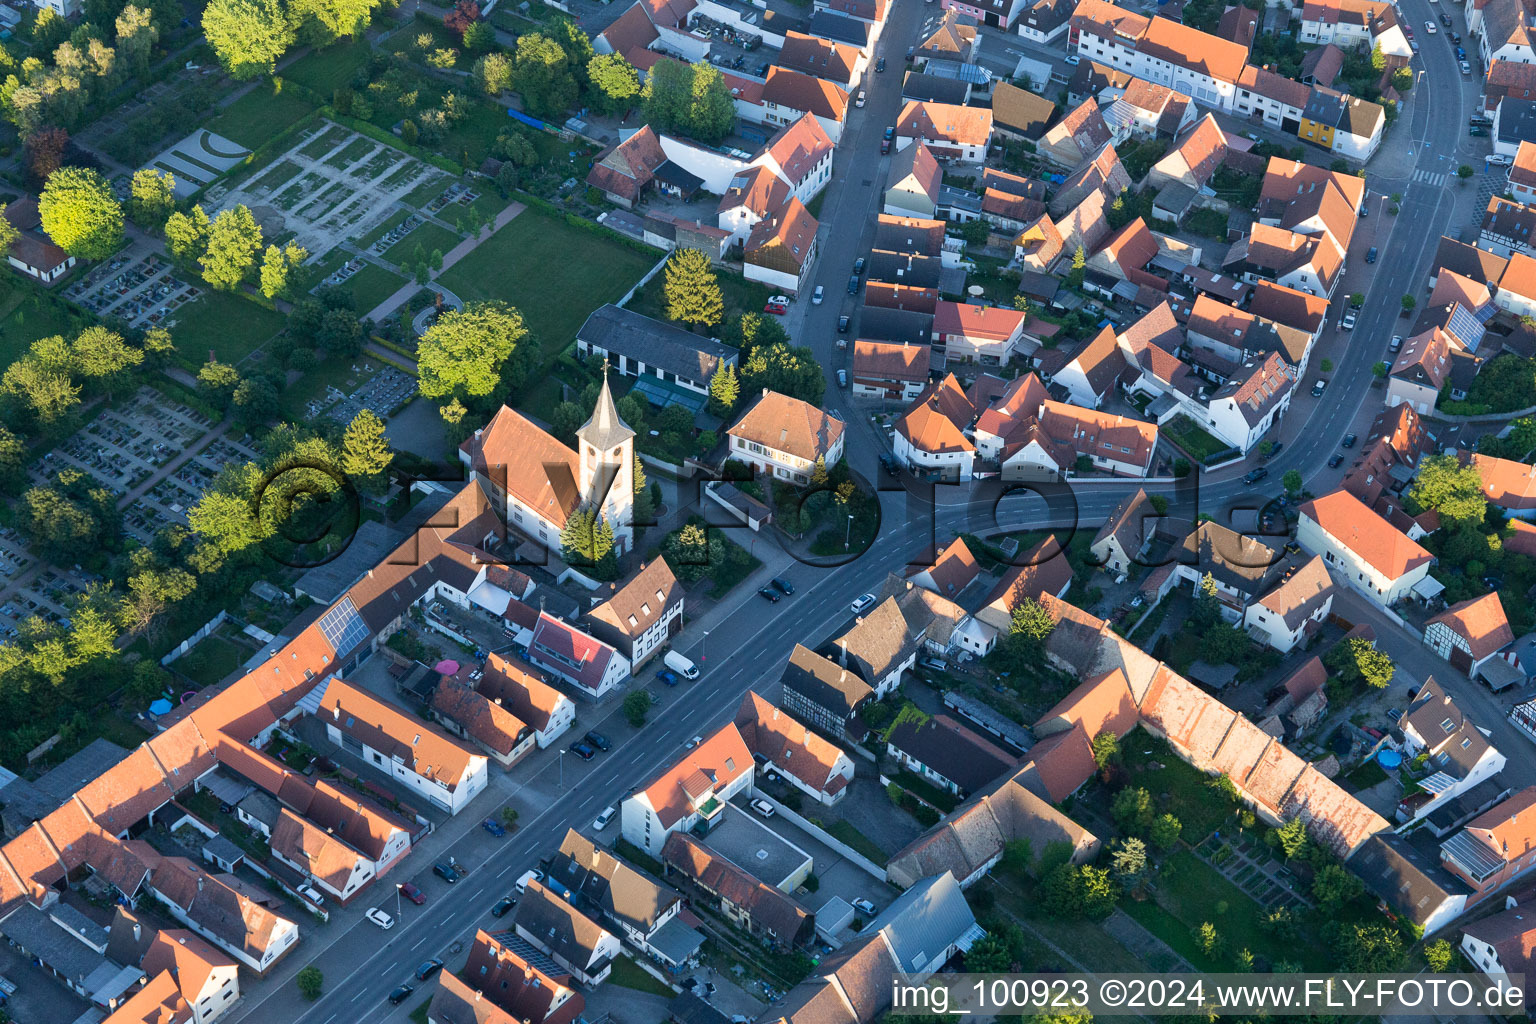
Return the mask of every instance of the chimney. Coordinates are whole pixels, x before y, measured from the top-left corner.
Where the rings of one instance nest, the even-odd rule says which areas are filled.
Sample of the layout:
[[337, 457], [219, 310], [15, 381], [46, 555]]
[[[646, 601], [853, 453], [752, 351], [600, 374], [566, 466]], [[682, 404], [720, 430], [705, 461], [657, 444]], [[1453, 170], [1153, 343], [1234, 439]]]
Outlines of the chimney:
[[186, 945], [186, 939], [183, 935], [183, 937], [179, 937], [178, 942], [182, 945]]
[[136, 942], [141, 940], [142, 930], [141, 926], [137, 921], [133, 925], [133, 937]]
[[197, 889], [200, 893], [204, 888], [204, 877], [200, 874], [197, 878]]

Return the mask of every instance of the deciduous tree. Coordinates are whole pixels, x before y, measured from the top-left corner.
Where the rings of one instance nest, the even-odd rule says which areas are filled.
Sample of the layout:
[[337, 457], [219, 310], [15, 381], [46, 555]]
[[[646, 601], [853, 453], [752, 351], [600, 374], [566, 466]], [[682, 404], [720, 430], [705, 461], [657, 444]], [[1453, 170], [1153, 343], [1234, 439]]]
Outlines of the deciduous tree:
[[150, 168], [144, 168], [135, 172], [132, 178], [128, 213], [135, 223], [147, 229], [158, 229], [163, 225], [174, 209], [174, 177], [169, 173]]
[[1170, 813], [1165, 813], [1154, 820], [1148, 830], [1148, 838], [1157, 848], [1166, 850], [1171, 848], [1178, 842], [1182, 832], [1182, 825], [1178, 818]]
[[194, 266], [206, 249], [211, 223], [206, 213], [200, 205], [195, 205], [188, 214], [176, 212], [170, 214], [164, 223], [164, 233], [168, 252], [177, 263], [185, 267]]
[[1422, 460], [1409, 494], [1420, 508], [1437, 510], [1443, 522], [1456, 526], [1481, 524], [1486, 513], [1487, 502], [1478, 468], [1473, 462], [1463, 466], [1454, 455], [1432, 455]]
[[42, 227], [52, 240], [69, 254], [84, 259], [104, 259], [117, 249], [123, 239], [123, 213], [107, 181], [95, 169], [64, 167], [54, 172], [42, 190], [38, 206]]
[[517, 42], [512, 80], [513, 87], [521, 96], [528, 111], [540, 117], [560, 119], [575, 105], [578, 97], [578, 83], [569, 66], [565, 52], [555, 40], [541, 33], [534, 32], [520, 37]]
[[641, 88], [638, 72], [623, 55], [616, 52], [594, 56], [587, 64], [587, 73], [590, 84], [591, 105], [605, 113], [616, 114], [632, 106], [640, 96]]
[[487, 53], [477, 59], [472, 68], [472, 78], [478, 88], [487, 95], [494, 97], [509, 87], [512, 77], [512, 61], [505, 53]]
[[212, 222], [206, 250], [199, 261], [203, 269], [203, 278], [213, 289], [229, 291], [238, 288], [252, 272], [262, 241], [262, 232], [248, 207], [242, 204], [222, 212]]
[[115, 18], [116, 48], [119, 58], [127, 64], [137, 76], [142, 76], [148, 71], [151, 53], [159, 35], [148, 9], [129, 4]]
[[226, 70], [235, 78], [245, 80], [274, 73], [277, 62], [295, 41], [295, 28], [279, 0], [210, 0], [203, 13], [202, 22], [205, 37]]
[[444, 313], [425, 333], [417, 347], [420, 392], [427, 398], [482, 397], [490, 394], [500, 382], [504, 366], [528, 333], [521, 314], [503, 302], [471, 303], [463, 310]]
[[260, 290], [268, 299], [289, 295], [291, 278], [308, 257], [306, 249], [291, 241], [283, 249], [273, 244], [266, 248], [260, 272]]

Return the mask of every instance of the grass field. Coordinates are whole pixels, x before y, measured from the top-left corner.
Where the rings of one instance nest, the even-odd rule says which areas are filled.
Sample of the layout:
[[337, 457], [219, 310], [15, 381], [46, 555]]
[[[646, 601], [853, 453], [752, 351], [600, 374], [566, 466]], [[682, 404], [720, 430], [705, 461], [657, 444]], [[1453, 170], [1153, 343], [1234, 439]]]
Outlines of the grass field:
[[382, 254], [384, 259], [402, 266], [415, 258], [417, 244], [421, 246], [423, 255], [429, 259], [435, 249], [445, 254], [462, 240], [461, 236], [435, 223], [427, 222], [419, 225]]
[[0, 370], [27, 351], [33, 341], [47, 336], [71, 334], [86, 325], [63, 302], [7, 272], [0, 280]]
[[195, 302], [178, 311], [174, 334], [180, 352], [197, 363], [205, 361], [210, 348], [221, 362], [236, 364], [278, 334], [287, 322], [281, 314], [229, 293], [209, 291]]
[[256, 149], [312, 112], [313, 108], [295, 92], [281, 90], [280, 81], [275, 89], [272, 84], [263, 82], [249, 93], [229, 106], [220, 116], [207, 123], [206, 128], [248, 148]]
[[355, 307], [360, 315], [365, 315], [375, 306], [407, 282], [405, 278], [376, 265], [370, 264], [345, 282], [342, 286], [351, 292], [355, 300]]
[[239, 667], [250, 654], [247, 650], [222, 637], [214, 635], [202, 640], [174, 664], [177, 670], [204, 687], [216, 684]]
[[529, 208], [480, 244], [474, 251], [440, 277], [444, 285], [465, 300], [503, 300], [519, 309], [542, 347], [547, 363], [569, 344], [586, 318], [597, 307], [618, 300], [662, 255], [644, 253]]
[[620, 956], [614, 959], [609, 980], [619, 986], [671, 999], [675, 994], [668, 986], [640, 967], [626, 956]]
[[370, 52], [370, 46], [366, 40], [358, 39], [339, 43], [323, 49], [314, 51], [283, 70], [283, 77], [329, 97], [336, 88], [348, 85], [356, 72], [366, 63]]
[[1154, 806], [1162, 806], [1162, 797], [1167, 796], [1168, 810], [1183, 824], [1182, 839], [1193, 844], [1205, 839], [1233, 813], [1233, 806], [1226, 796], [1209, 785], [1209, 777], [1177, 757], [1166, 743], [1138, 729], [1127, 736], [1121, 746], [1125, 766], [1135, 784], [1146, 789], [1152, 795]]

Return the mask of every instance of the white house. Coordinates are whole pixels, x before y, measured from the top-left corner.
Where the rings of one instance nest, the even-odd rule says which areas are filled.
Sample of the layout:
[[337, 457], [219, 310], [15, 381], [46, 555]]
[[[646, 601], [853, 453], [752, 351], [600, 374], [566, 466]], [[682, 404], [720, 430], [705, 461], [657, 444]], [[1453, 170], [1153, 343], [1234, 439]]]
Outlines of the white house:
[[621, 803], [621, 833], [626, 840], [656, 857], [669, 835], [676, 831], [707, 832], [722, 822], [730, 798], [753, 784], [754, 760], [736, 724], [729, 723], [684, 754], [678, 761]]
[[539, 677], [529, 665], [492, 652], [488, 657], [477, 685], [478, 690], [490, 699], [499, 703], [532, 728], [539, 748], [545, 749], [555, 742], [575, 723], [576, 707], [572, 700]]
[[568, 683], [587, 699], [599, 700], [623, 684], [631, 675], [631, 662], [614, 648], [564, 621], [541, 611], [527, 649], [527, 658], [532, 665]]
[[1407, 756], [1413, 759], [1424, 753], [1430, 774], [1419, 781], [1421, 791], [1405, 798], [1398, 808], [1397, 816], [1400, 821], [1419, 820], [1458, 796], [1499, 773], [1506, 763], [1506, 758], [1459, 708], [1443, 687], [1431, 678], [1420, 688], [1399, 723]]
[[1323, 557], [1331, 572], [1384, 608], [1408, 598], [1416, 585], [1427, 577], [1433, 556], [1347, 491], [1340, 490], [1300, 505], [1296, 541], [1306, 552]]
[[1494, 592], [1452, 605], [1426, 622], [1423, 637], [1426, 646], [1473, 679], [1480, 676], [1485, 665], [1496, 659], [1498, 653], [1515, 640], [1498, 593]]
[[1264, 643], [1282, 653], [1288, 653], [1323, 624], [1331, 609], [1334, 590], [1333, 583], [1322, 558], [1315, 556], [1251, 605], [1244, 612], [1243, 627], [1250, 635], [1261, 638]]
[[325, 724], [328, 739], [362, 758], [367, 764], [388, 775], [437, 806], [455, 815], [488, 785], [487, 755], [470, 749], [435, 726], [407, 715], [404, 711], [334, 676], [327, 682], [315, 715]]
[[807, 484], [819, 457], [828, 468], [842, 460], [844, 449], [844, 424], [840, 418], [806, 402], [766, 389], [728, 430], [730, 458], [746, 462], [772, 478]]

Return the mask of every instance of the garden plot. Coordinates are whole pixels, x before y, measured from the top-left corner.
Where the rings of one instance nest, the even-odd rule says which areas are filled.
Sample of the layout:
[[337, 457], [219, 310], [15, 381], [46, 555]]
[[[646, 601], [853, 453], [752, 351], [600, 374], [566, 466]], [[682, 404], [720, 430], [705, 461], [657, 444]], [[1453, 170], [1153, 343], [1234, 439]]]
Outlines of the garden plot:
[[174, 191], [177, 198], [185, 199], [207, 185], [219, 176], [242, 163], [251, 152], [224, 137], [204, 129], [199, 129], [153, 158], [146, 166], [170, 173], [175, 179]]
[[278, 156], [273, 163], [221, 197], [221, 210], [241, 204], [260, 211], [264, 229], [270, 237], [288, 233], [316, 259], [351, 237], [364, 235], [394, 215], [402, 198], [424, 184], [447, 185], [449, 176], [414, 157], [338, 125], [324, 121], [299, 138], [287, 152]]
[[142, 245], [136, 244], [118, 254], [67, 289], [65, 294], [87, 310], [101, 317], [116, 317], [133, 327], [145, 328], [166, 324], [174, 320], [174, 311], [199, 297], [201, 290], [180, 280], [169, 263]]

